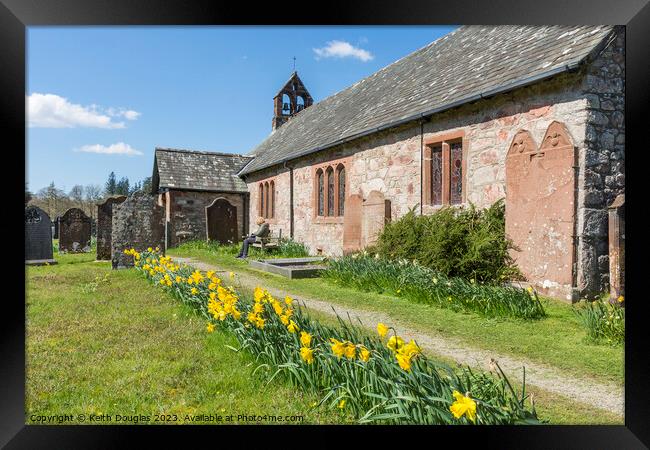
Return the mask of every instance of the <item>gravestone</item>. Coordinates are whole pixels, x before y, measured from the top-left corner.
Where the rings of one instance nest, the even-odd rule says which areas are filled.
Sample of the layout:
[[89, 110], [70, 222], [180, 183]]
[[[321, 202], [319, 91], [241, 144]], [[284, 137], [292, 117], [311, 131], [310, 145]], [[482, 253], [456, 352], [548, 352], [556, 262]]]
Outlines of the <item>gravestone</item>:
[[343, 242], [343, 253], [346, 254], [353, 253], [361, 249], [362, 245], [361, 239], [362, 231], [362, 213], [363, 199], [361, 195], [357, 194], [352, 194], [345, 200], [344, 219]]
[[25, 208], [25, 264], [30, 265], [57, 264], [53, 258], [52, 233], [52, 224], [48, 215], [42, 210], [35, 206], [29, 206]]
[[111, 260], [111, 255], [112, 217], [114, 209], [120, 204], [126, 200], [127, 196], [118, 196], [106, 199], [103, 203], [97, 205], [97, 260]]
[[523, 274], [544, 295], [573, 300], [574, 249], [575, 199], [576, 186], [575, 169], [575, 151], [570, 135], [562, 123], [552, 122], [548, 127], [539, 149], [529, 132], [524, 130], [519, 131], [514, 137], [506, 157], [506, 201], [505, 220], [506, 233], [520, 251], [512, 250], [512, 255]]
[[118, 205], [114, 205], [112, 212], [111, 257], [113, 269], [133, 267], [133, 256], [124, 254], [125, 249], [135, 248], [139, 253], [150, 247], [159, 247], [164, 253], [165, 235], [165, 208], [157, 204], [156, 196], [141, 192], [137, 192]]
[[86, 252], [90, 251], [91, 239], [91, 220], [80, 208], [71, 208], [63, 214], [59, 221], [59, 253], [74, 252]]
[[374, 245], [379, 235], [383, 231], [384, 225], [391, 220], [391, 201], [384, 198], [384, 194], [379, 191], [371, 191], [363, 204], [362, 234], [364, 243], [364, 247]]

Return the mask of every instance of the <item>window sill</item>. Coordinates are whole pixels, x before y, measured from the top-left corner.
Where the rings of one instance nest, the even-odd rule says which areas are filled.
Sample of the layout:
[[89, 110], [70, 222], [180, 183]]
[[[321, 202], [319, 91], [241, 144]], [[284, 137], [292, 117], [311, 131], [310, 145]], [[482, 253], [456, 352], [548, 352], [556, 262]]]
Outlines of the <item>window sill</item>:
[[422, 213], [425, 215], [434, 213], [438, 211], [444, 207], [450, 207], [458, 209], [462, 209], [466, 207], [468, 203], [458, 203], [460, 204], [456, 204], [434, 205], [424, 205], [422, 209]]
[[321, 224], [334, 224], [338, 223], [343, 224], [344, 220], [343, 216], [317, 216], [313, 218], [312, 223]]

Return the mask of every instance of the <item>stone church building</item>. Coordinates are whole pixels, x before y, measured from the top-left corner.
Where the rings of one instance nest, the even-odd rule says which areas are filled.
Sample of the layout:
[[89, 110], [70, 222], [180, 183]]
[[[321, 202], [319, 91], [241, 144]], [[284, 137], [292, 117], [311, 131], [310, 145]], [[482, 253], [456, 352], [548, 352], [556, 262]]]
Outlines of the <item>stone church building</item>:
[[[316, 104], [295, 72], [274, 99], [273, 132], [248, 155], [254, 158], [237, 173], [245, 182], [250, 197], [249, 232], [257, 215], [267, 217], [272, 229], [306, 244], [313, 254], [339, 255], [371, 245], [386, 221], [398, 219], [414, 206], [420, 214], [430, 214], [445, 205], [486, 207], [504, 196], [506, 201], [506, 230], [519, 248], [513, 255], [529, 282], [546, 295], [572, 300], [607, 289], [609, 275], [607, 208], [624, 189], [624, 28], [607, 26], [464, 26]], [[179, 205], [170, 196], [166, 205]], [[186, 191], [193, 184], [182, 182]], [[167, 183], [171, 193], [177, 188]]]
[[620, 237], [608, 236], [608, 208], [624, 190], [624, 105], [625, 55], [624, 28], [608, 26], [463, 26], [316, 104], [295, 71], [273, 99], [272, 130], [268, 137], [247, 155], [156, 148], [152, 184], [160, 206], [165, 208], [165, 243], [170, 247], [191, 239], [215, 239], [223, 242], [236, 241], [254, 229], [256, 216], [266, 217], [272, 231], [304, 243], [312, 254], [341, 255], [372, 244], [387, 221], [396, 220], [413, 208], [420, 214], [430, 214], [444, 206], [462, 208], [471, 203], [484, 208], [505, 197], [507, 233], [519, 249], [512, 254], [529, 282], [543, 294], [571, 301], [609, 289], [609, 241]]

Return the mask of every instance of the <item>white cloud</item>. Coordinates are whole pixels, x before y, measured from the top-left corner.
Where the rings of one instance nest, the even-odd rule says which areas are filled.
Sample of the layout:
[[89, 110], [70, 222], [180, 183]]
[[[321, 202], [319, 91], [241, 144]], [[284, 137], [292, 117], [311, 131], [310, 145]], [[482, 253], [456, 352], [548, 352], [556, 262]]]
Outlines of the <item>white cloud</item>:
[[122, 154], [130, 156], [140, 155], [144, 154], [142, 152], [133, 148], [129, 145], [121, 142], [107, 146], [99, 144], [89, 145], [85, 145], [80, 148], [73, 150], [79, 152], [96, 153], [103, 154]]
[[337, 58], [341, 58], [350, 57], [358, 59], [364, 62], [372, 60], [375, 57], [368, 51], [354, 46], [348, 42], [344, 41], [335, 40], [333, 41], [329, 41], [325, 47], [319, 48], [314, 48], [313, 50], [316, 54], [316, 59], [332, 57]]
[[28, 127], [58, 128], [92, 127], [96, 128], [117, 129], [125, 128], [125, 123], [121, 121], [115, 121], [114, 118], [124, 117], [128, 120], [134, 120], [141, 116], [139, 112], [122, 108], [110, 108], [104, 109], [94, 104], [87, 106], [71, 103], [66, 98], [53, 94], [32, 93], [27, 99]]

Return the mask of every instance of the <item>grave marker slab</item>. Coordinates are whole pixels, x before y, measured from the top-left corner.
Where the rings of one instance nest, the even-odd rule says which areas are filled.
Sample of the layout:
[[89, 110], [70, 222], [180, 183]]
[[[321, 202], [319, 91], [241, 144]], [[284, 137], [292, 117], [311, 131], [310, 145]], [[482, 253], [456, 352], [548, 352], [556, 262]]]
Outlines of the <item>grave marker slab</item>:
[[57, 264], [53, 258], [52, 235], [52, 224], [48, 215], [42, 210], [35, 206], [29, 206], [25, 208], [25, 264], [30, 265]]
[[91, 231], [91, 220], [80, 208], [71, 208], [59, 219], [59, 252], [63, 253], [68, 252], [86, 252], [90, 251]]
[[113, 212], [117, 207], [120, 204], [126, 200], [126, 196], [109, 197], [105, 202], [97, 205], [97, 260], [111, 260], [111, 249], [112, 241], [111, 237], [112, 233], [112, 220]]

